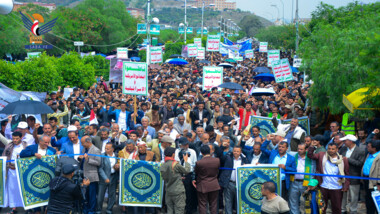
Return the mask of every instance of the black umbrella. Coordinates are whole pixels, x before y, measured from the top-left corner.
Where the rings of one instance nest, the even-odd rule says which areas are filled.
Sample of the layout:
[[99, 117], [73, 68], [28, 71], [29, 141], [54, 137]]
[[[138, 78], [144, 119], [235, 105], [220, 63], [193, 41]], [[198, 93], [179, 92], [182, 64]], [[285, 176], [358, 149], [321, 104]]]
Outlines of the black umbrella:
[[253, 71], [257, 73], [269, 73], [272, 71], [266, 67], [258, 67], [253, 70]]
[[42, 114], [53, 113], [53, 110], [46, 104], [42, 102], [29, 100], [20, 100], [22, 101], [18, 101], [11, 103], [10, 103], [3, 108], [0, 112], [2, 114]]
[[234, 90], [244, 90], [244, 88], [240, 85], [236, 83], [230, 82], [226, 82], [228, 83], [224, 83], [218, 86], [220, 88], [224, 88]]
[[200, 60], [199, 63], [210, 64], [210, 61], [206, 60]]
[[168, 58], [174, 58], [183, 57], [181, 55], [177, 54], [173, 54]]

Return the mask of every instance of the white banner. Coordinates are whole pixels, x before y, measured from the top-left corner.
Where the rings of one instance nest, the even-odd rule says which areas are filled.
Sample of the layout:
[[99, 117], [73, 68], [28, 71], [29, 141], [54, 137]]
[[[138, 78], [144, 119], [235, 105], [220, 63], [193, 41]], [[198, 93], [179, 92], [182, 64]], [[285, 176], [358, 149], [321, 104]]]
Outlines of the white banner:
[[123, 93], [125, 94], [136, 95], [140, 95], [147, 96], [148, 90], [148, 72], [147, 65], [146, 63], [134, 62], [123, 62], [123, 83], [122, 81], [123, 89]]
[[122, 48], [117, 48], [117, 58], [120, 59], [128, 59], [128, 48], [120, 47]]
[[158, 47], [150, 47], [150, 63], [154, 64], [155, 63], [161, 63], [163, 62], [162, 53], [162, 47], [160, 46]]
[[208, 35], [207, 42], [207, 49], [205, 50], [210, 51], [219, 51], [220, 41], [220, 35]]
[[202, 46], [202, 43], [201, 38], [194, 38], [194, 45], [195, 43], [198, 47], [199, 48], [203, 47]]
[[[210, 91], [213, 87], [217, 87], [221, 84], [223, 83], [223, 68], [221, 67], [216, 67], [207, 66], [203, 67], [203, 90], [206, 90]], [[218, 88], [219, 92], [221, 89], [222, 88]]]
[[302, 63], [302, 59], [300, 58], [294, 58], [293, 63], [293, 67], [299, 68], [300, 66], [301, 68]]
[[198, 48], [197, 51], [197, 55], [196, 59], [205, 59], [205, 48], [201, 47], [202, 48]]
[[259, 51], [260, 52], [267, 52], [268, 48], [268, 42], [260, 42]]
[[253, 50], [246, 50], [245, 53], [245, 58], [253, 59], [254, 58], [254, 54]]
[[287, 58], [276, 61], [273, 61], [272, 64], [272, 68], [275, 79], [277, 83], [290, 81], [293, 80], [293, 77], [291, 69]]
[[280, 50], [268, 50], [267, 57], [268, 55], [268, 61], [267, 59], [268, 67], [271, 67], [271, 63], [274, 61], [276, 61], [280, 60]]
[[198, 48], [196, 44], [189, 44], [187, 45], [188, 51], [188, 57], [197, 57], [197, 48]]

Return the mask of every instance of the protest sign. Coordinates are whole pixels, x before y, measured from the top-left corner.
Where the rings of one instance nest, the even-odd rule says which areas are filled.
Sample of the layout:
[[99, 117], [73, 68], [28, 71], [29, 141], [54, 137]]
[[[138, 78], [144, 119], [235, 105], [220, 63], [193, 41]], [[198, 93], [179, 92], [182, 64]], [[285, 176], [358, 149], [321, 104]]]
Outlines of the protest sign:
[[259, 51], [260, 52], [267, 52], [268, 48], [267, 50], [268, 46], [268, 42], [260, 42]]
[[120, 47], [121, 48], [117, 48], [117, 57], [115, 58], [122, 59], [127, 59], [128, 57], [128, 48]]
[[220, 34], [219, 36], [217, 35], [208, 35], [207, 40], [207, 49], [205, 50], [210, 51], [219, 51], [220, 41]]
[[161, 207], [162, 202], [163, 198], [163, 182], [160, 169], [160, 163], [143, 161], [132, 160], [126, 159], [121, 159], [120, 174], [119, 199], [120, 205], [127, 206], [159, 207]]
[[268, 67], [271, 67], [271, 63], [274, 61], [280, 60], [280, 50], [268, 50], [267, 54], [268, 58], [267, 63], [268, 61]]
[[109, 78], [110, 82], [112, 80], [113, 83], [121, 83], [122, 81], [122, 76], [123, 62], [129, 60], [127, 59], [122, 59], [112, 58], [110, 61], [110, 69]]
[[202, 48], [198, 48], [197, 51], [197, 55], [196, 59], [205, 59], [205, 48], [201, 47]]
[[163, 62], [162, 55], [162, 47], [150, 47], [150, 63], [161, 63]]
[[249, 58], [250, 59], [254, 58], [254, 54], [253, 50], [246, 50], [245, 53], [245, 58]]
[[156, 24], [151, 24], [150, 27], [150, 32], [148, 32], [152, 35], [159, 35], [160, 33], [160, 25]]
[[202, 47], [202, 43], [201, 38], [194, 38], [194, 44], [196, 44], [198, 48], [201, 48]]
[[147, 32], [147, 28], [146, 24], [137, 24], [137, 34], [146, 34]]
[[64, 88], [64, 95], [63, 95], [66, 100], [70, 97], [70, 93], [73, 92], [73, 88]]
[[290, 81], [293, 80], [293, 77], [291, 69], [287, 58], [276, 61], [273, 61], [272, 64], [272, 68], [274, 76], [277, 83]]
[[187, 27], [187, 32], [186, 30], [187, 34], [193, 34], [193, 28], [191, 27]]
[[185, 32], [185, 28], [183, 27], [179, 27], [178, 30], [179, 35], [180, 34], [184, 34]]
[[302, 63], [302, 59], [300, 58], [294, 58], [293, 61], [293, 67], [299, 68], [300, 66], [301, 68]]
[[[213, 87], [217, 87], [221, 84], [223, 83], [223, 68], [221, 67], [216, 67], [206, 66], [204, 67], [203, 68], [203, 89], [201, 90], [206, 90], [210, 91]], [[219, 91], [221, 91], [221, 88], [218, 88]]]
[[198, 48], [196, 44], [189, 44], [187, 45], [188, 51], [188, 57], [197, 57], [197, 48]]
[[123, 93], [125, 94], [136, 95], [140, 95], [147, 96], [148, 90], [148, 72], [147, 65], [146, 63], [134, 62], [123, 62], [123, 74], [122, 78], [123, 80], [122, 84], [123, 88]]
[[236, 61], [243, 61], [243, 57], [239, 56], [236, 56], [232, 58]]

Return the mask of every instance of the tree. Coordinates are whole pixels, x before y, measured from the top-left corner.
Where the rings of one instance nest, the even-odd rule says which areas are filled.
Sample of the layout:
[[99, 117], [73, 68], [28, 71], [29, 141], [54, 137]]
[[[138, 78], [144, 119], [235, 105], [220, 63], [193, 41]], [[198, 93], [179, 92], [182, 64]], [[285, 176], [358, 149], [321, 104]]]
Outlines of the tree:
[[[307, 73], [314, 82], [312, 86], [309, 94], [312, 99], [313, 105], [321, 107], [323, 109], [329, 108], [331, 113], [336, 114], [348, 111], [342, 102], [342, 95], [350, 93], [362, 87], [369, 87], [371, 92], [379, 90], [380, 81], [379, 62], [380, 28], [379, 24], [380, 18], [380, 2], [364, 5], [352, 3], [347, 6], [336, 9], [323, 4], [313, 13], [312, 28], [312, 34], [304, 40], [300, 47], [300, 53], [303, 60], [304, 68], [311, 72]], [[380, 108], [379, 94], [368, 100], [366, 105], [373, 108]], [[367, 117], [374, 113], [370, 111], [358, 111], [357, 116]]]
[[245, 16], [240, 22], [239, 25], [246, 34], [248, 37], [252, 37], [257, 33], [259, 29], [264, 27], [264, 26], [258, 17], [254, 15], [247, 15], [249, 16]]

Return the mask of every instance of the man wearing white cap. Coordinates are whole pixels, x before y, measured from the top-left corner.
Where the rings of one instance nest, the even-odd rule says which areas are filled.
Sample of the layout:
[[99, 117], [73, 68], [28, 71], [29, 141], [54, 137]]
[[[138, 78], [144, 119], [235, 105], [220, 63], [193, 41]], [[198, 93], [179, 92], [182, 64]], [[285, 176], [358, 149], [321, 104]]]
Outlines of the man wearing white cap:
[[[27, 143], [28, 146], [33, 145], [35, 144], [35, 140], [33, 136], [34, 135], [29, 134], [28, 131], [28, 125], [26, 122], [22, 121], [17, 125], [17, 131], [21, 132], [22, 134], [22, 141]], [[8, 121], [7, 125], [5, 129], [5, 137], [9, 139], [12, 139], [12, 133], [11, 129], [12, 115], [11, 115], [9, 116], [8, 117]]]
[[[346, 147], [343, 148], [342, 156], [346, 157], [348, 159], [349, 167], [349, 176], [361, 176], [361, 170], [364, 164], [365, 158], [365, 151], [356, 145], [357, 138], [353, 135], [349, 134], [348, 135], [339, 139], [345, 143]], [[343, 192], [342, 209], [342, 213], [347, 213], [347, 202], [349, 196], [350, 200], [349, 208], [350, 213], [356, 214], [357, 213], [359, 193], [360, 193], [360, 180], [356, 179], [350, 179], [350, 184], [348, 192]]]
[[[76, 127], [72, 125], [67, 128], [68, 132], [68, 136], [69, 140], [68, 142], [62, 145], [61, 150], [60, 149], [61, 154], [83, 154], [84, 150], [84, 149], [81, 143], [78, 135], [78, 131]], [[76, 156], [69, 156], [71, 157], [77, 160], [78, 160], [79, 155], [74, 155]]]

